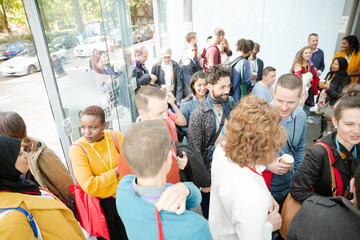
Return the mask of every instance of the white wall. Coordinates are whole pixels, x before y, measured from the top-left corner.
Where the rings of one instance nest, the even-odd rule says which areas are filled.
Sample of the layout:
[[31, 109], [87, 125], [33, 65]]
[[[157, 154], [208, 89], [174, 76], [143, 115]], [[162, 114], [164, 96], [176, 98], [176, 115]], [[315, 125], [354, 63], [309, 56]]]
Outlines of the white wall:
[[[199, 49], [202, 49], [205, 44], [207, 36], [211, 35], [215, 27], [222, 27], [225, 31], [225, 38], [229, 41], [230, 49], [234, 52], [236, 49], [235, 45], [237, 40], [241, 38], [251, 39], [261, 45], [259, 56], [264, 62], [265, 67], [270, 65], [276, 68], [278, 77], [283, 74], [289, 72], [293, 60], [297, 51], [307, 44], [307, 38], [310, 33], [314, 32], [319, 34], [319, 47], [325, 52], [325, 68], [324, 72], [327, 73], [335, 50], [338, 29], [345, 2], [345, 0], [304, 0], [300, 1], [292, 0], [254, 0], [250, 1], [246, 0], [193, 0], [193, 30], [197, 33], [199, 41]], [[178, 37], [184, 39], [185, 33]], [[181, 27], [182, 23], [177, 22], [177, 26]]]

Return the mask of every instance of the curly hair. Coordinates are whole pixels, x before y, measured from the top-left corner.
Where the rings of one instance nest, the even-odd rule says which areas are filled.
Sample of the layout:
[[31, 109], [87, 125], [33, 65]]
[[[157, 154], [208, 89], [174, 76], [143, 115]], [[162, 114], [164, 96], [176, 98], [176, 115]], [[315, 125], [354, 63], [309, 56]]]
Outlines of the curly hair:
[[300, 51], [299, 51], [294, 60], [292, 66], [290, 70], [291, 74], [294, 70], [294, 68], [295, 64], [300, 63], [298, 64], [302, 65], [304, 60], [303, 55], [303, 54], [306, 49], [310, 49], [310, 47], [308, 46], [303, 47]]
[[355, 52], [356, 55], [359, 51], [359, 42], [358, 38], [354, 35], [350, 35], [345, 37], [342, 39], [347, 41], [349, 45], [351, 50]]
[[100, 119], [100, 120], [102, 124], [105, 123], [105, 114], [104, 110], [100, 107], [95, 105], [93, 105], [85, 108], [82, 112], [80, 118], [85, 115], [89, 115], [94, 116]]
[[251, 47], [249, 43], [246, 39], [243, 38], [238, 40], [236, 45], [237, 49], [237, 51], [240, 51], [244, 53], [248, 53], [251, 52]]
[[205, 74], [206, 83], [209, 84], [215, 85], [221, 77], [231, 77], [231, 73], [230, 69], [225, 66], [219, 65], [214, 65], [214, 66], [207, 70]]
[[279, 148], [286, 142], [286, 133], [284, 128], [281, 124], [281, 117], [277, 109], [273, 106], [269, 104], [264, 100], [252, 95], [250, 95], [243, 98], [238, 106], [231, 112], [229, 121], [226, 125], [226, 132], [224, 136], [225, 141], [222, 145], [226, 156], [233, 162], [242, 167], [248, 166], [255, 167], [255, 165], [266, 165], [272, 162], [277, 156]]

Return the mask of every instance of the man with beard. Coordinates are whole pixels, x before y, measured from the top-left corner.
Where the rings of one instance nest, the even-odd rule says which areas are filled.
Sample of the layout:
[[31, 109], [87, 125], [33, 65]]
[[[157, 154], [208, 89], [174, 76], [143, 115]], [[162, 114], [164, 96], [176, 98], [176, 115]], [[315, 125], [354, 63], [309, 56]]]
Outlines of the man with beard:
[[[206, 72], [205, 78], [209, 90], [209, 94], [191, 114], [189, 122], [188, 135], [190, 146], [194, 147], [199, 153], [201, 153], [208, 169], [211, 170], [211, 165], [213, 152], [216, 146], [220, 144], [223, 138], [225, 131], [225, 125], [228, 119], [233, 106], [233, 99], [229, 97], [231, 81], [230, 80], [231, 72], [227, 67], [220, 65], [215, 65]], [[210, 187], [206, 188], [202, 188], [203, 201], [202, 201], [201, 205], [204, 217], [208, 218]]]

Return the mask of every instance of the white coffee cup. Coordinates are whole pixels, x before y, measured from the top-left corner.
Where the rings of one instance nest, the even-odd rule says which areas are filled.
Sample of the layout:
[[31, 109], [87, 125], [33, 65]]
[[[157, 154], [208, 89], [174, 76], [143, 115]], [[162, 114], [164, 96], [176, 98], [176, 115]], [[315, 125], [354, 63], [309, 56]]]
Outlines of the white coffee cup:
[[166, 91], [166, 87], [167, 87], [164, 83], [162, 86], [161, 84], [161, 89], [165, 91]]
[[[291, 165], [293, 166], [294, 160], [294, 158], [289, 154], [283, 154], [280, 159], [280, 162], [284, 164]], [[292, 170], [292, 167], [291, 168]]]
[[321, 79], [320, 82], [325, 83], [327, 81], [325, 79]]

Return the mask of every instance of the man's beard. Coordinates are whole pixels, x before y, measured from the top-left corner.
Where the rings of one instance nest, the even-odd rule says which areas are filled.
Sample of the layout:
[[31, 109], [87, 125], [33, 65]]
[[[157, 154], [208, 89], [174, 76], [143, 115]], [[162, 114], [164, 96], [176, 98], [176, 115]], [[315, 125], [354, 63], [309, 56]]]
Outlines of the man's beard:
[[[215, 95], [213, 91], [212, 93], [214, 94], [212, 94], [214, 99], [215, 100], [220, 103], [224, 103], [228, 102], [229, 98], [228, 96], [230, 95], [228, 94]], [[223, 98], [223, 96], [226, 96], [226, 99]]]

